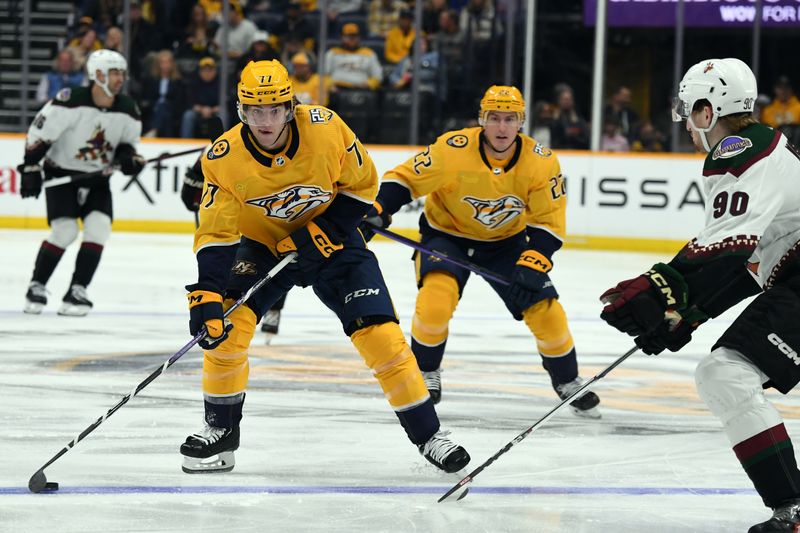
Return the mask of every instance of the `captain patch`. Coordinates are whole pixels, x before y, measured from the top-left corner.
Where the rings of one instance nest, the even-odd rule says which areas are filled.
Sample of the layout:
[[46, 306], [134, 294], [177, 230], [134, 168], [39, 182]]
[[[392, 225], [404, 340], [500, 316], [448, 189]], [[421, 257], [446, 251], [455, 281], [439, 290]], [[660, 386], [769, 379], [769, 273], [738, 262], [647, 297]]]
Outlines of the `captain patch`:
[[218, 159], [226, 155], [229, 151], [229, 145], [228, 141], [223, 139], [218, 141], [208, 150], [207, 157], [210, 160]]
[[737, 136], [728, 136], [722, 140], [712, 154], [712, 160], [732, 158], [754, 145], [750, 139]]
[[468, 142], [468, 136], [461, 134], [457, 134], [447, 139], [446, 144], [453, 147], [460, 148], [465, 147]]

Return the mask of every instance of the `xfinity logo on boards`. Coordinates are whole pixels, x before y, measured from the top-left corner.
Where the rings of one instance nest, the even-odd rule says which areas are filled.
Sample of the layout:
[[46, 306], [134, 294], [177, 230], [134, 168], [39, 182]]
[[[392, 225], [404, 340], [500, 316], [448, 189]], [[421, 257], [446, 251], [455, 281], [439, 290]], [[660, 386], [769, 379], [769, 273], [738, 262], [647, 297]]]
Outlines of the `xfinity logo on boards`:
[[796, 366], [800, 366], [800, 356], [798, 356], [797, 352], [782, 340], [779, 336], [774, 333], [770, 333], [766, 338], [774, 345], [784, 354], [793, 361]]
[[345, 303], [349, 303], [352, 299], [366, 296], [371, 296], [378, 295], [380, 289], [374, 289], [368, 288], [366, 289], [359, 289], [353, 292], [346, 295], [345, 298]]

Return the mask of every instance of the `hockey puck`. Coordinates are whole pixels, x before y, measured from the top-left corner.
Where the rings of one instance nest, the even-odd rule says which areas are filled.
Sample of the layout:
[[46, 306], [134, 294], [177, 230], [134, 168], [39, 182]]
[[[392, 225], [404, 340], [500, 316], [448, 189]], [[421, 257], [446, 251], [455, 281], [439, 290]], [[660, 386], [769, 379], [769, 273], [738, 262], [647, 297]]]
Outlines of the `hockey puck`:
[[59, 490], [59, 484], [56, 482], [47, 482], [45, 486], [45, 491], [55, 491]]
[[34, 493], [49, 492], [57, 491], [60, 485], [56, 482], [49, 482], [41, 469], [31, 477], [28, 486], [30, 491]]

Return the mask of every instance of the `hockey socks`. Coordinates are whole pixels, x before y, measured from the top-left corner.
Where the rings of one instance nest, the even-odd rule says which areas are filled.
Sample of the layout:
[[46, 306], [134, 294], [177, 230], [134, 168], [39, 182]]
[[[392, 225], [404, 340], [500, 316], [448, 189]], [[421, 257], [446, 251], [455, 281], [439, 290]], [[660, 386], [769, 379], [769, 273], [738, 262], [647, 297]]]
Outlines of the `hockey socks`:
[[578, 368], [575, 348], [573, 348], [570, 352], [563, 356], [557, 357], [549, 357], [542, 354], [542, 365], [549, 375], [554, 389], [559, 385], [571, 382], [578, 376]]
[[43, 241], [36, 259], [32, 279], [34, 281], [46, 285], [62, 257], [65, 250], [47, 241]]
[[103, 245], [87, 242], [83, 242], [77, 255], [75, 269], [72, 279], [71, 285], [79, 285], [83, 287], [87, 287], [91, 281], [99, 264], [103, 249]]
[[749, 438], [737, 444], [733, 448], [734, 452], [766, 505], [772, 508], [776, 508], [786, 501], [800, 497], [800, 472], [797, 467], [791, 440], [786, 431], [784, 424], [780, 423]]

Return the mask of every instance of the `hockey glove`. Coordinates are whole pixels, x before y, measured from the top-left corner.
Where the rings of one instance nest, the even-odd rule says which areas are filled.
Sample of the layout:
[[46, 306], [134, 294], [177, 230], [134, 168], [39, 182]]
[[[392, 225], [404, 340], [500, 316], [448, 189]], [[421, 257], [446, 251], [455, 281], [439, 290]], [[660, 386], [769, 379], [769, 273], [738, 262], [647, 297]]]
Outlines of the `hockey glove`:
[[666, 349], [676, 352], [691, 341], [693, 333], [698, 324], [691, 324], [681, 319], [676, 325], [672, 325], [669, 321], [664, 321], [653, 331], [644, 335], [639, 336], [635, 340], [636, 345], [647, 355], [657, 355]]
[[381, 204], [377, 201], [375, 201], [370, 209], [365, 215], [359, 225], [359, 229], [368, 243], [375, 235], [373, 228], [384, 229], [388, 228], [392, 221], [392, 216], [384, 210]]
[[146, 164], [146, 160], [141, 155], [137, 154], [133, 146], [123, 143], [118, 146], [115, 153], [115, 163], [118, 164], [120, 169], [123, 174], [130, 176], [136, 175], [140, 173]]
[[636, 337], [652, 332], [664, 322], [668, 311], [681, 313], [688, 305], [688, 287], [683, 277], [677, 270], [663, 263], [657, 263], [648, 272], [635, 278], [620, 282], [617, 286], [604, 292], [600, 298], [605, 305], [600, 317], [620, 331]]
[[512, 276], [509, 294], [512, 301], [524, 310], [537, 302], [537, 293], [553, 285], [547, 273], [552, 269], [552, 262], [537, 250], [525, 250], [520, 256], [516, 263]]
[[194, 166], [187, 169], [183, 181], [183, 185], [181, 191], [181, 200], [189, 211], [195, 212], [199, 211], [200, 204], [203, 190], [204, 177], [199, 167], [199, 160]]
[[298, 255], [289, 268], [290, 272], [295, 271], [302, 280], [302, 286], [313, 284], [319, 271], [327, 260], [344, 247], [342, 244], [334, 242], [331, 238], [332, 231], [329, 224], [318, 218], [309, 222], [278, 242], [276, 248], [279, 255], [283, 256], [296, 251]]
[[43, 175], [42, 167], [37, 164], [21, 164], [16, 167], [21, 176], [20, 185], [20, 194], [22, 198], [32, 197], [36, 198], [40, 195], [42, 187]]
[[205, 325], [208, 334], [197, 343], [204, 349], [209, 350], [214, 348], [226, 339], [233, 326], [228, 320], [223, 318], [223, 297], [212, 287], [206, 284], [199, 283], [191, 285], [187, 285], [186, 290], [190, 291], [188, 295], [190, 314], [190, 332], [194, 337]]

